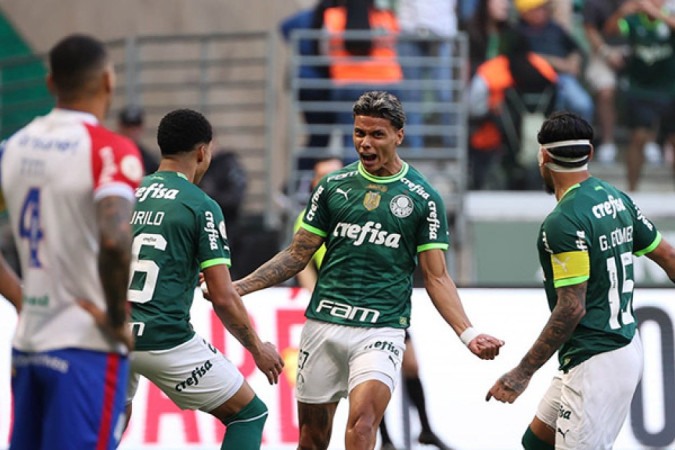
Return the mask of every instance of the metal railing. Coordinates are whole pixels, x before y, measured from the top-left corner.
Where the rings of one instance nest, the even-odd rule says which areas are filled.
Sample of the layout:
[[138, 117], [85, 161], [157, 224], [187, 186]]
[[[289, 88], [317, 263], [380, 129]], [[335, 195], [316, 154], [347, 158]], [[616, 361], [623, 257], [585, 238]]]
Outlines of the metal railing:
[[[354, 84], [349, 87], [360, 91], [373, 90], [388, 90], [396, 94], [401, 100], [408, 119], [405, 129], [406, 136], [399, 152], [401, 157], [410, 162], [426, 176], [443, 197], [453, 230], [453, 253], [459, 252], [465, 227], [462, 211], [467, 182], [467, 118], [468, 40], [462, 32], [452, 38], [410, 36], [401, 34], [396, 37], [397, 58], [404, 75], [403, 80], [395, 84]], [[351, 136], [353, 124], [341, 123], [329, 114], [324, 122], [305, 123], [303, 117], [306, 112], [350, 113], [355, 98], [345, 101], [343, 96], [336, 100], [333, 93], [345, 86], [334, 84], [330, 78], [309, 78], [299, 75], [302, 68], [322, 69], [327, 72], [332, 60], [328, 55], [302, 55], [301, 45], [311, 41], [317, 48], [326, 49], [331, 36], [324, 31], [310, 30], [293, 30], [290, 36], [290, 52], [287, 76], [290, 82], [290, 103], [292, 107], [289, 141], [293, 162], [290, 166], [289, 185], [294, 187], [293, 203], [297, 214], [307, 201], [312, 177], [311, 160], [328, 156], [355, 157], [354, 149], [343, 143], [343, 136]], [[378, 34], [360, 31], [347, 31], [340, 35], [345, 41], [377, 38]], [[326, 147], [307, 146], [311, 135], [331, 136]], [[405, 50], [412, 46], [422, 47], [423, 53], [415, 54]], [[370, 58], [354, 56], [356, 61]], [[327, 96], [324, 100], [320, 99], [321, 93]]]
[[[156, 129], [160, 119], [170, 110], [178, 108], [192, 108], [203, 112], [212, 123], [218, 148], [226, 148], [239, 153], [248, 175], [248, 189], [243, 200], [243, 215], [262, 215], [266, 227], [279, 227], [279, 216], [273, 205], [274, 189], [270, 175], [272, 170], [271, 151], [273, 139], [275, 100], [273, 86], [275, 79], [275, 35], [269, 32], [253, 32], [198, 35], [137, 36], [106, 42], [117, 76], [117, 88], [108, 125], [114, 130], [114, 121], [120, 108], [131, 104], [144, 107], [146, 128], [142, 140], [151, 149], [156, 149]], [[4, 138], [27, 123], [35, 115], [45, 113], [53, 106], [54, 101], [45, 88], [44, 77], [46, 73], [45, 55], [32, 55], [25, 57], [0, 60], [0, 132]]]

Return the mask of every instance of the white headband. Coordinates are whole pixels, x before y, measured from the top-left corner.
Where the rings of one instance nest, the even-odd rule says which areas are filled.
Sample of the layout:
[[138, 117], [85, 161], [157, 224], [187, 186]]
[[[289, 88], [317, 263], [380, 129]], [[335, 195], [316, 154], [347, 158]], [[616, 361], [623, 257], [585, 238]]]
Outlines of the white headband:
[[564, 167], [557, 164], [553, 162], [548, 162], [550, 163], [546, 163], [546, 167], [550, 170], [557, 172], [565, 172], [569, 173], [574, 172], [580, 172], [588, 170], [588, 163], [584, 164], [578, 167]]
[[581, 139], [577, 140], [570, 140], [554, 142], [546, 144], [542, 144], [542, 147], [549, 149], [565, 146], [584, 145], [592, 146], [590, 140], [586, 139]]

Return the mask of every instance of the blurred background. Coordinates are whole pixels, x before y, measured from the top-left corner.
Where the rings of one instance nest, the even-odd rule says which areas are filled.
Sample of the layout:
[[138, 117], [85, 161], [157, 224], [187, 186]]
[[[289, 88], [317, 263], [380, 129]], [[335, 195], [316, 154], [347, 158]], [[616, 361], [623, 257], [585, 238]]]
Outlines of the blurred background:
[[[394, 70], [392, 78], [367, 75], [346, 80], [336, 76], [336, 36], [322, 20], [321, 9], [346, 2], [303, 0], [0, 0], [0, 138], [6, 138], [33, 118], [54, 106], [44, 84], [46, 51], [58, 40], [73, 31], [91, 34], [106, 42], [115, 64], [118, 88], [106, 125], [135, 139], [146, 153], [148, 170], [159, 157], [155, 137], [158, 121], [171, 109], [186, 107], [202, 111], [215, 126], [217, 155], [202, 187], [223, 206], [233, 253], [233, 278], [243, 277], [290, 242], [292, 224], [307, 200], [314, 161], [330, 156], [353, 160], [350, 125], [340, 117], [350, 113], [355, 93], [373, 89], [391, 90], [401, 98], [409, 120], [400, 154], [427, 177], [443, 196], [451, 230], [452, 247], [447, 256], [451, 274], [461, 288], [538, 288], [537, 308], [545, 305], [535, 245], [539, 224], [555, 204], [555, 199], [543, 192], [533, 156], [537, 151], [536, 132], [545, 115], [562, 107], [586, 114], [596, 127], [596, 159], [590, 163], [591, 173], [627, 191], [670, 241], [675, 241], [675, 198], [672, 145], [663, 124], [670, 116], [657, 114], [650, 122], [630, 107], [629, 96], [635, 87], [630, 65], [636, 56], [621, 36], [606, 34], [608, 22], [623, 1], [596, 0], [361, 0], [372, 9], [391, 12], [397, 22], [392, 29], [342, 29], [339, 34], [344, 43], [370, 41], [372, 49], [351, 55], [355, 62], [367, 65], [384, 57]], [[664, 305], [668, 294], [659, 290], [659, 343], [654, 372], [659, 385], [673, 379], [673, 316]], [[672, 448], [675, 395], [665, 388], [654, 427], [639, 436], [657, 436], [652, 448]], [[498, 87], [489, 84], [507, 59], [512, 70], [527, 52], [544, 54], [557, 75], [544, 80], [526, 63]], [[670, 281], [653, 262], [640, 258], [634, 262], [637, 287], [671, 287]], [[9, 262], [16, 261], [6, 218], [0, 218], [0, 245]], [[551, 30], [542, 40], [531, 33], [532, 20]], [[505, 313], [518, 303], [519, 291], [510, 291]], [[290, 291], [277, 291], [272, 298], [295, 299], [290, 281]], [[548, 50], [535, 44], [559, 39]], [[499, 290], [489, 290], [488, 299], [500, 300]], [[670, 1], [648, 0], [670, 9]], [[674, 73], [654, 71], [674, 81]], [[489, 305], [475, 314], [489, 315]], [[604, 72], [595, 66], [605, 60]], [[431, 330], [426, 343], [434, 345]], [[667, 57], [675, 61], [672, 47]], [[435, 356], [428, 353], [429, 366]]]

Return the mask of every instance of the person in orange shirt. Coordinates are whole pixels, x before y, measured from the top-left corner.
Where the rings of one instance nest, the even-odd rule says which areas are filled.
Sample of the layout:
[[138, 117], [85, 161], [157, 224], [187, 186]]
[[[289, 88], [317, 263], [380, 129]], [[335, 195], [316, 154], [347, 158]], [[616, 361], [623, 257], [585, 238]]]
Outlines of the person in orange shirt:
[[[341, 127], [344, 138], [344, 150], [346, 154], [352, 148], [351, 129], [353, 118], [347, 106], [353, 104], [365, 90], [385, 90], [396, 95], [397, 87], [403, 78], [403, 72], [397, 59], [396, 36], [399, 31], [398, 21], [391, 10], [377, 9], [374, 4], [374, 0], [343, 0], [341, 5], [326, 9], [324, 13], [324, 26], [329, 34], [327, 54], [330, 58], [329, 74], [333, 85], [331, 96], [332, 101], [344, 103], [335, 105], [337, 109], [336, 120]], [[354, 158], [344, 161], [352, 162]]]
[[[545, 93], [549, 87], [556, 86], [558, 77], [552, 66], [542, 57], [532, 52], [524, 36], [514, 30], [502, 34], [501, 54], [479, 65], [471, 82], [469, 96], [469, 112], [471, 123], [469, 142], [470, 185], [472, 189], [484, 189], [489, 180], [488, 175], [499, 159], [503, 157], [508, 173], [506, 182], [508, 186], [514, 188], [527, 183], [527, 180], [521, 180], [519, 173], [517, 148], [509, 148], [502, 130], [502, 123], [506, 92], [511, 89], [519, 93]], [[552, 95], [549, 107], [553, 106], [556, 95]]]

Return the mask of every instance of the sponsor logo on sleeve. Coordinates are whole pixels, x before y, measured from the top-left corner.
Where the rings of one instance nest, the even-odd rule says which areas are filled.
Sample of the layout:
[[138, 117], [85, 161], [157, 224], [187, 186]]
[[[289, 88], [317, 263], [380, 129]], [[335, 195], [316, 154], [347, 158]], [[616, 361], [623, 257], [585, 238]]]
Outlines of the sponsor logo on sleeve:
[[208, 234], [209, 245], [211, 250], [217, 250], [219, 247], [219, 239], [220, 231], [216, 227], [214, 217], [212, 211], [206, 211], [205, 214], [206, 224], [203, 230]]
[[309, 208], [306, 214], [306, 221], [312, 221], [315, 217], [318, 207], [319, 198], [324, 191], [324, 186], [319, 186], [316, 190], [311, 199], [310, 202]]
[[429, 228], [429, 239], [438, 239], [438, 231], [440, 228], [441, 223], [438, 217], [437, 204], [433, 201], [429, 201], [428, 204], [429, 209], [429, 213], [427, 217], [427, 220]]

